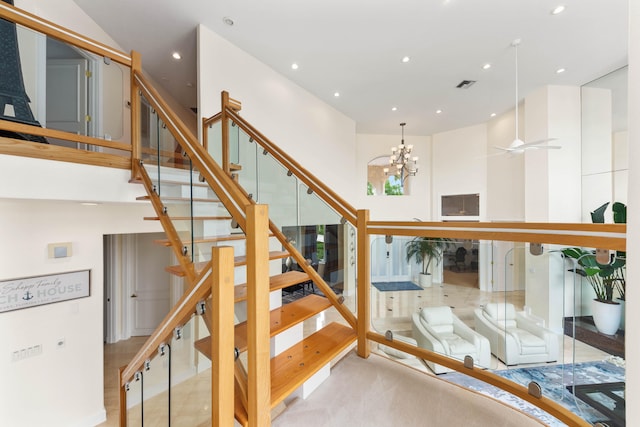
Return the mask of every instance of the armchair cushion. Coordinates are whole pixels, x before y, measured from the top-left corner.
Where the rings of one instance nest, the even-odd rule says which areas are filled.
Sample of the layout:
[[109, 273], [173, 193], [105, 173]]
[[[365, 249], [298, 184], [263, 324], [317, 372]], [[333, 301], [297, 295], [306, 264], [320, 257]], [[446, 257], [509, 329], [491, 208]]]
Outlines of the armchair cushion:
[[490, 339], [492, 351], [497, 357], [508, 365], [523, 363], [536, 363], [553, 361], [557, 359], [558, 349], [558, 336], [547, 329], [529, 322], [521, 315], [516, 313], [514, 305], [507, 303], [488, 303], [484, 308], [475, 310], [476, 324], [476, 330]]

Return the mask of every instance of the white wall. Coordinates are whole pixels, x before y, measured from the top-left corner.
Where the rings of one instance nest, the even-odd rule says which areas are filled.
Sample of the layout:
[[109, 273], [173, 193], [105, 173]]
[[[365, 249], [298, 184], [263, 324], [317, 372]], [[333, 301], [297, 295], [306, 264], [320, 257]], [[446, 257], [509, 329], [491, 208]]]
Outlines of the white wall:
[[[0, 157], [0, 218], [0, 233], [2, 237], [0, 248], [0, 280], [86, 269], [91, 269], [91, 297], [0, 314], [0, 334], [4, 341], [2, 347], [6, 352], [0, 359], [0, 411], [3, 425], [91, 426], [104, 420], [103, 388], [103, 234], [159, 231], [159, 224], [142, 219], [154, 212], [148, 203], [135, 202], [135, 197], [144, 191], [139, 185], [128, 183], [129, 171], [1, 155]], [[49, 260], [46, 245], [58, 242], [72, 242], [72, 257]], [[12, 363], [10, 352], [38, 344], [43, 346], [43, 354]], [[97, 206], [84, 206], [77, 202], [87, 200], [102, 202]], [[56, 348], [56, 339], [65, 337], [64, 348]]]
[[[487, 122], [487, 195], [486, 199], [487, 213], [487, 221], [524, 221], [524, 155], [513, 155], [501, 152], [494, 147], [508, 147], [515, 138], [515, 108], [492, 119]], [[522, 105], [519, 109], [519, 122], [521, 129], [523, 126], [524, 108]]]
[[432, 161], [431, 165], [432, 171], [432, 212], [431, 216], [433, 220], [441, 220], [441, 196], [448, 195], [480, 193], [480, 220], [484, 220], [486, 216], [487, 180], [487, 128], [486, 124], [480, 124], [433, 135], [432, 140]]
[[[640, 182], [640, 121], [634, 119], [640, 116], [640, 2], [634, 1], [629, 1], [629, 53], [628, 108], [629, 126], [628, 132], [629, 150], [629, 182]], [[626, 401], [631, 402], [640, 402], [640, 345], [640, 334], [634, 333], [625, 334], [626, 362]], [[640, 255], [640, 199], [640, 185], [629, 186], [628, 202], [627, 251], [628, 259], [633, 260]], [[640, 297], [640, 286], [630, 286], [627, 290], [626, 299], [626, 325], [640, 325], [640, 312], [637, 308]], [[640, 263], [630, 261], [627, 265], [628, 282], [634, 284], [640, 281]], [[629, 404], [626, 408], [626, 420], [640, 420], [640, 405]]]
[[431, 220], [430, 198], [431, 187], [431, 138], [423, 136], [413, 136], [405, 135], [405, 144], [413, 144], [412, 154], [418, 157], [418, 171], [416, 176], [408, 178], [405, 183], [409, 190], [409, 195], [403, 196], [367, 196], [367, 163], [378, 156], [389, 156], [391, 147], [400, 144], [400, 135], [382, 135], [358, 134], [356, 141], [356, 160], [357, 167], [356, 196], [353, 203], [358, 209], [369, 209], [372, 220], [410, 220], [418, 218], [424, 221]]
[[354, 200], [356, 176], [355, 122], [275, 71], [201, 24], [198, 28], [198, 64], [199, 114], [208, 118], [220, 110], [220, 93], [224, 90], [228, 91], [231, 97], [242, 102], [242, 116], [267, 137], [346, 200]]

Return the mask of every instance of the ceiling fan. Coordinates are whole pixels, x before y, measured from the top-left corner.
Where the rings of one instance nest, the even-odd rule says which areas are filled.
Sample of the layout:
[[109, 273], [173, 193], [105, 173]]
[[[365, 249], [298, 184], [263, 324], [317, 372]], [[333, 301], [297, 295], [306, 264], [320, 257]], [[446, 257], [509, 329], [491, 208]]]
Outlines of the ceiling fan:
[[507, 154], [520, 154], [527, 150], [540, 149], [560, 149], [562, 146], [552, 145], [543, 145], [549, 142], [557, 139], [555, 138], [548, 138], [530, 142], [526, 142], [519, 138], [518, 134], [519, 124], [519, 114], [518, 110], [519, 106], [518, 87], [518, 47], [521, 43], [521, 39], [516, 39], [510, 44], [515, 50], [515, 138], [507, 148], [496, 146], [493, 147]]

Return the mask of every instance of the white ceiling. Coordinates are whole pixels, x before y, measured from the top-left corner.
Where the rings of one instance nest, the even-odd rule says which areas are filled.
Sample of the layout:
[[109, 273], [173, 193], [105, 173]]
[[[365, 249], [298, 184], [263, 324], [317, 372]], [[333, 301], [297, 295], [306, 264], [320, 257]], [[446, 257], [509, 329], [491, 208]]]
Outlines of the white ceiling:
[[[523, 39], [519, 49], [520, 97], [544, 84], [582, 85], [627, 63], [627, 0], [219, 0], [74, 0], [126, 50], [136, 49], [142, 53], [143, 68], [162, 84], [186, 107], [197, 107], [196, 72], [196, 25], [202, 23], [270, 66], [356, 121], [358, 133], [400, 134], [399, 122], [407, 122], [407, 135], [427, 135], [487, 121], [491, 113], [499, 114], [513, 107], [515, 101], [514, 52], [510, 45], [515, 38]], [[457, 89], [456, 84], [465, 79], [478, 81], [468, 89]], [[551, 15], [551, 9], [562, 3], [567, 7], [561, 15]], [[179, 51], [184, 58], [179, 62], [171, 58], [172, 51]], [[235, 23], [232, 27], [223, 23], [223, 17], [231, 17]], [[405, 55], [412, 59], [407, 64], [400, 61]], [[492, 63], [491, 69], [482, 70], [484, 63]], [[290, 69], [293, 62], [299, 63], [299, 70]], [[555, 73], [560, 67], [567, 70], [561, 74]]]

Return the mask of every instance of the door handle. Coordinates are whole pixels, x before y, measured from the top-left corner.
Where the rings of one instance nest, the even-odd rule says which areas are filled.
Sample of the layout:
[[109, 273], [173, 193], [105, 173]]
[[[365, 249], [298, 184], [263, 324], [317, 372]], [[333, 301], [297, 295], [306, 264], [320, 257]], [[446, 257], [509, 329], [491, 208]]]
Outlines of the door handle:
[[137, 294], [133, 293], [131, 296], [131, 298], [136, 298], [137, 296]]

